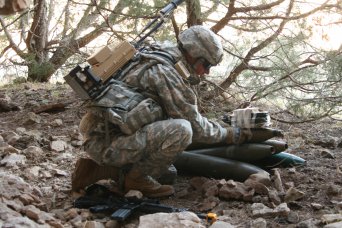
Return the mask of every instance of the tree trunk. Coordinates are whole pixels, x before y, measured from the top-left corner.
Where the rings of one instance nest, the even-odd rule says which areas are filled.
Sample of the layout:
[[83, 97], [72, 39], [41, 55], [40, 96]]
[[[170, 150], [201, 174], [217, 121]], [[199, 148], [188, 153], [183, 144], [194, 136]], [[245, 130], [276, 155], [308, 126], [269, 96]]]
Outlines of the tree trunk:
[[187, 11], [187, 26], [190, 27], [194, 25], [200, 25], [202, 24], [201, 15], [201, 8], [200, 1], [198, 0], [188, 0], [186, 1]]
[[[77, 31], [81, 31], [84, 25], [82, 19], [79, 21], [78, 29], [66, 35], [64, 31], [64, 38], [59, 43], [52, 55], [49, 58], [47, 50], [49, 46], [47, 36], [48, 27], [47, 17], [46, 0], [35, 0], [36, 7], [33, 21], [30, 32], [27, 37], [26, 42], [29, 52], [29, 58], [25, 58], [28, 63], [28, 80], [31, 81], [47, 82], [51, 77], [67, 60], [71, 56], [78, 52], [81, 48], [86, 46], [90, 42], [95, 39], [103, 33], [105, 27], [109, 25], [105, 22], [104, 22], [96, 28], [90, 32], [77, 39], [76, 38]], [[114, 12], [120, 12], [125, 7], [124, 0], [120, 0], [113, 11], [110, 15], [111, 20], [114, 24], [118, 15]], [[84, 18], [86, 18], [85, 14]]]
[[46, 49], [48, 38], [48, 26], [49, 24], [47, 20], [47, 5], [45, 0], [35, 0], [34, 3], [36, 7], [32, 24], [27, 36], [26, 43], [28, 50], [28, 55], [29, 57], [25, 59], [28, 63], [28, 81], [39, 81], [43, 82], [47, 81], [45, 74], [46, 71], [51, 68], [51, 64], [49, 64], [48, 59], [48, 52]]
[[47, 70], [45, 76], [48, 80], [56, 71], [56, 70], [60, 68], [67, 60], [70, 57], [79, 51], [79, 49], [85, 46], [90, 42], [95, 39], [102, 34], [104, 30], [100, 28], [89, 33], [83, 37], [77, 40], [72, 40], [69, 42], [65, 42], [65, 45], [61, 45], [54, 53], [52, 57], [50, 58], [49, 63], [53, 64], [52, 65], [52, 69], [51, 67], [48, 71]]

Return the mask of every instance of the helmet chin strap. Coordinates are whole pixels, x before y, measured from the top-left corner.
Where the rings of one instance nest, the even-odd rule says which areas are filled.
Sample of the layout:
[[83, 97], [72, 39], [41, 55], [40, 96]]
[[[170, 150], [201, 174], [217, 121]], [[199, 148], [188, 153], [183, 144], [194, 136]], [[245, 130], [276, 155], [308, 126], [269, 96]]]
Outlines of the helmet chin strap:
[[201, 77], [198, 75], [196, 73], [192, 65], [185, 60], [185, 63], [186, 67], [190, 73], [190, 75], [187, 79], [187, 82], [191, 85], [198, 85], [201, 81]]
[[195, 73], [195, 71], [193, 67], [187, 60], [186, 56], [189, 55], [185, 49], [184, 49], [182, 44], [180, 43], [182, 42], [178, 42], [178, 47], [182, 54], [183, 54], [184, 62], [186, 66], [186, 67], [190, 73], [190, 76], [186, 79], [189, 84], [192, 85], [198, 85], [201, 81], [201, 77]]

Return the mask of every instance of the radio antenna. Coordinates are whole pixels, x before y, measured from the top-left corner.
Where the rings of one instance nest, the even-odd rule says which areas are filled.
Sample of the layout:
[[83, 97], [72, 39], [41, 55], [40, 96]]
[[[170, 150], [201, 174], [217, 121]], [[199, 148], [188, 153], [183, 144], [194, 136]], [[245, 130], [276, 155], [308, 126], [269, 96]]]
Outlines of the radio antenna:
[[165, 20], [169, 18], [169, 17], [177, 6], [181, 4], [185, 0], [173, 0], [168, 4], [161, 10], [159, 12], [158, 16], [148, 23], [144, 28], [138, 35], [134, 40], [139, 39], [138, 41], [134, 42], [134, 46], [135, 48], [139, 48], [139, 47], [145, 39], [161, 27], [165, 21]]

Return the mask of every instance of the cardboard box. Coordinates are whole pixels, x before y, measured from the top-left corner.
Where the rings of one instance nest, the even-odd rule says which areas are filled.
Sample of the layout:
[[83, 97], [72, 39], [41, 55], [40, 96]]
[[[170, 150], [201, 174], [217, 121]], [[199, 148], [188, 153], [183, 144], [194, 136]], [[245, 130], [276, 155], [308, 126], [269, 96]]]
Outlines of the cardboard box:
[[108, 46], [104, 46], [104, 47], [100, 49], [93, 54], [89, 57], [88, 57], [87, 61], [90, 65], [94, 65], [99, 64], [103, 62], [111, 56], [112, 52], [112, 51]]
[[129, 42], [125, 41], [123, 41], [113, 49], [111, 55], [103, 62], [99, 64], [94, 65], [92, 68], [93, 73], [98, 76], [104, 81], [106, 81], [117, 71], [129, 61], [135, 55], [136, 51], [136, 50]]

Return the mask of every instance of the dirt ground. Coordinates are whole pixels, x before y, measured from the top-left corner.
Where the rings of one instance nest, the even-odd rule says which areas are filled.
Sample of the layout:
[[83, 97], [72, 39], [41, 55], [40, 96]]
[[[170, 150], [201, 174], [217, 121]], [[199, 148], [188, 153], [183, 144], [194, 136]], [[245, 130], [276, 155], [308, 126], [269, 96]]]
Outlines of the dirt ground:
[[[23, 165], [8, 167], [3, 163], [0, 167], [0, 171], [19, 176], [32, 186], [38, 187], [42, 192], [41, 200], [45, 203], [47, 212], [51, 212], [60, 220], [64, 227], [73, 227], [79, 225], [58, 214], [69, 211], [72, 207], [73, 198], [70, 193], [71, 187], [71, 174], [77, 158], [84, 155], [76, 136], [74, 142], [71, 136], [77, 134], [77, 129], [82, 111], [81, 102], [67, 85], [49, 85], [25, 83], [0, 89], [0, 98], [9, 100], [12, 105], [8, 110], [0, 112], [0, 134], [4, 136], [8, 132], [13, 131], [18, 132], [20, 127], [24, 127], [26, 131], [36, 130], [40, 136], [39, 140], [29, 138], [18, 140], [11, 145], [20, 151], [32, 145], [42, 148], [43, 153], [38, 156], [26, 155], [26, 161]], [[291, 212], [287, 217], [277, 216], [264, 216], [268, 227], [324, 227], [322, 216], [328, 214], [338, 214], [342, 209], [342, 143], [342, 122], [326, 119], [317, 122], [298, 124], [283, 124], [273, 120], [273, 126], [284, 131], [285, 135], [284, 139], [289, 145], [287, 152], [292, 153], [306, 160], [307, 164], [301, 167], [284, 168], [278, 169], [286, 191], [291, 185], [304, 194], [301, 198], [287, 204]], [[251, 205], [256, 202], [262, 202], [270, 207], [267, 197], [260, 195], [253, 197], [252, 201], [236, 200], [232, 199], [228, 200], [220, 198], [211, 211], [215, 212], [225, 221], [237, 227], [253, 227], [250, 222], [256, 219], [252, 214]], [[197, 211], [203, 206], [203, 191], [192, 188], [189, 183], [193, 176], [178, 176], [175, 185], [176, 195], [160, 201], [165, 204]], [[51, 150], [51, 141], [57, 139], [67, 142], [68, 148], [62, 151]], [[132, 227], [137, 224], [137, 215], [130, 220], [120, 225], [128, 227]], [[27, 172], [31, 167], [40, 167], [40, 174], [36, 177]], [[30, 112], [35, 112], [41, 120], [31, 123], [28, 119]], [[55, 103], [55, 109], [39, 112], [42, 108]], [[0, 160], [6, 156], [3, 151]], [[62, 119], [62, 124], [55, 120]], [[276, 118], [283, 118], [279, 114]]]

